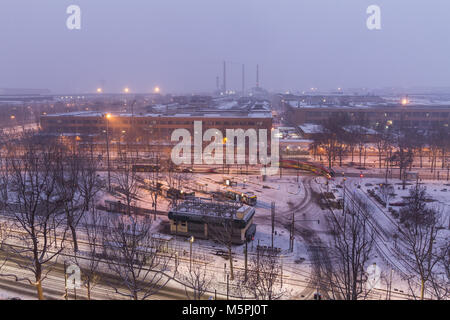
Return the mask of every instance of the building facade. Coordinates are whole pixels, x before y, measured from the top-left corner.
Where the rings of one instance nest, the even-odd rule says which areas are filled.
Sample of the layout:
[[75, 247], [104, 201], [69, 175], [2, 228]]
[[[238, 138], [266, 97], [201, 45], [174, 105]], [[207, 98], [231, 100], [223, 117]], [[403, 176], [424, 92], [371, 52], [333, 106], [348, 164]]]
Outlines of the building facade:
[[170, 211], [168, 215], [170, 222], [170, 231], [172, 235], [177, 235], [189, 237], [193, 236], [200, 239], [209, 239], [218, 241], [223, 243], [230, 241], [234, 244], [242, 244], [253, 239], [256, 231], [256, 225], [252, 224], [256, 209], [248, 206], [238, 206], [234, 204], [223, 202], [212, 202], [195, 200], [197, 201], [185, 201]]

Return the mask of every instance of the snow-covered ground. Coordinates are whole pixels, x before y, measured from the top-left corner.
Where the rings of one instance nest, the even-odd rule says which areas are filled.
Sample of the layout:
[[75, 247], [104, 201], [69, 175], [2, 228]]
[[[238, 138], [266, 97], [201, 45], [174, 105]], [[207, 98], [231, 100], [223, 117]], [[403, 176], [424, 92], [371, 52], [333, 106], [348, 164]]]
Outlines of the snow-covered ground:
[[[316, 289], [310, 287], [314, 267], [312, 247], [326, 245], [331, 241], [324, 216], [330, 211], [322, 210], [313, 198], [313, 192], [318, 193], [327, 189], [324, 178], [309, 175], [297, 177], [293, 176], [280, 176], [267, 177], [267, 181], [262, 181], [262, 177], [249, 175], [193, 174], [190, 181], [186, 184], [186, 189], [196, 189], [196, 184], [207, 185], [205, 191], [209, 192], [224, 189], [224, 179], [230, 179], [237, 182], [236, 188], [256, 193], [258, 199], [254, 221], [257, 225], [255, 240], [248, 245], [249, 261], [255, 254], [257, 245], [270, 247], [272, 235], [271, 218], [271, 203], [275, 202], [275, 211], [276, 223], [274, 239], [274, 247], [281, 249], [283, 269], [283, 285], [287, 292], [286, 298], [298, 299], [309, 298]], [[372, 223], [378, 231], [376, 249], [369, 264], [375, 263], [381, 270], [381, 281], [374, 287], [385, 291], [391, 278], [393, 293], [408, 293], [408, 285], [403, 279], [408, 270], [392, 253], [396, 243], [393, 235], [397, 232], [399, 222], [383, 207], [367, 194], [368, 190], [377, 188], [385, 180], [378, 178], [347, 178], [346, 189], [368, 199], [372, 212]], [[208, 240], [195, 240], [193, 259], [197, 262], [206, 262], [214, 283], [212, 287], [217, 288], [219, 294], [224, 294], [226, 289], [226, 273], [229, 273], [229, 261], [214, 253], [218, 250], [227, 250], [219, 244]], [[450, 199], [450, 187], [445, 181], [424, 183], [428, 193], [442, 209], [444, 226], [448, 226]], [[289, 241], [290, 233], [288, 227], [293, 211], [295, 212], [296, 228], [312, 231], [315, 237], [308, 239], [296, 233], [293, 252], [289, 252]], [[174, 247], [184, 262], [189, 261], [190, 244], [185, 237], [178, 237], [174, 243]], [[233, 247], [235, 272], [241, 272], [244, 268], [244, 245]], [[135, 205], [143, 208], [152, 209], [152, 202], [149, 192], [144, 189], [139, 189], [138, 200]], [[398, 180], [390, 180], [395, 186], [396, 197], [389, 201], [393, 203], [401, 201], [403, 196], [407, 196], [412, 185], [408, 185], [407, 190], [403, 190]], [[335, 194], [336, 198], [342, 198], [342, 178], [338, 177], [327, 186]], [[159, 215], [151, 228], [157, 232], [162, 230], [161, 225], [168, 222], [167, 216]], [[158, 211], [168, 211], [171, 202], [159, 196], [158, 203]], [[105, 200], [118, 201], [115, 197], [107, 193], [100, 193], [98, 203], [104, 205]], [[449, 241], [449, 228], [440, 231], [440, 241]], [[14, 293], [0, 290], [0, 298], [17, 297]], [[208, 197], [208, 193], [201, 193], [197, 191], [196, 196]], [[384, 300], [383, 292], [378, 291], [379, 298]]]

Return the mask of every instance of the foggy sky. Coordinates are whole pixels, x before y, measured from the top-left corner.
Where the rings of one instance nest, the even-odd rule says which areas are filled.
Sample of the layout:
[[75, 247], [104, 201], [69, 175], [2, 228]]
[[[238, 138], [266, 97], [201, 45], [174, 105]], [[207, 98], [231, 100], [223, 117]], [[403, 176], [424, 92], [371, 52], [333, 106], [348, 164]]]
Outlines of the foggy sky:
[[[222, 79], [222, 60], [228, 61], [228, 88], [241, 89], [241, 64], [246, 64], [246, 88], [255, 86], [256, 63], [261, 65], [261, 86], [271, 90], [294, 90], [315, 87], [326, 89], [343, 87], [428, 86], [450, 86], [450, 1], [443, 0], [70, 0], [0, 0], [0, 87], [19, 88], [48, 88], [55, 93], [93, 92], [105, 80], [105, 92], [118, 92], [128, 85], [133, 92], [149, 92], [158, 84], [164, 92], [188, 93], [215, 90], [217, 75]], [[382, 10], [382, 31], [369, 31], [366, 27], [366, 8], [372, 4], [379, 4]], [[66, 8], [72, 4], [80, 5], [82, 12], [82, 28], [79, 32], [66, 29]]]

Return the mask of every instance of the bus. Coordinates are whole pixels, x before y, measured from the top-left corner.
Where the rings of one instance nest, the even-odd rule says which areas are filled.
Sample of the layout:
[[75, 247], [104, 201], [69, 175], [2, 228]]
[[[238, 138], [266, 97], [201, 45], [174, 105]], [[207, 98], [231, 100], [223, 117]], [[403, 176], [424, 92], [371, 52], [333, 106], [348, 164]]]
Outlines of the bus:
[[195, 198], [195, 192], [192, 192], [181, 190], [174, 188], [169, 188], [167, 191], [167, 198], [174, 199], [185, 200]]
[[133, 165], [132, 170], [134, 171], [132, 172], [148, 173], [152, 172], [156, 172], [160, 170], [160, 167], [156, 165]]
[[289, 169], [302, 170], [312, 172], [316, 174], [317, 175], [323, 176], [329, 179], [333, 179], [335, 176], [335, 172], [331, 169], [326, 168], [323, 166], [319, 164], [315, 164], [307, 162], [292, 160], [281, 160], [280, 163], [280, 168]]
[[225, 192], [225, 196], [229, 199], [242, 202], [244, 204], [251, 206], [255, 206], [257, 203], [257, 196], [252, 192], [241, 192], [234, 190], [230, 189]]

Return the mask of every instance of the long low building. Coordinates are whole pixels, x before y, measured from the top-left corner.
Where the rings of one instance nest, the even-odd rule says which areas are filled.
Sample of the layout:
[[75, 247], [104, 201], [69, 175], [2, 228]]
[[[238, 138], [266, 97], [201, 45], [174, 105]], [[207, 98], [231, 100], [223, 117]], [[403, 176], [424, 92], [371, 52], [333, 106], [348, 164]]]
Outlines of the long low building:
[[301, 97], [290, 97], [282, 100], [282, 105], [290, 122], [295, 125], [299, 125], [311, 123], [316, 124], [322, 123], [330, 118], [336, 119], [340, 116], [345, 115], [352, 119], [364, 119], [371, 127], [386, 126], [399, 126], [424, 129], [443, 127], [448, 127], [450, 122], [450, 104], [440, 103], [421, 104], [406, 100], [402, 102], [396, 103], [385, 102], [383, 103], [377, 101], [362, 103], [351, 103], [347, 105], [336, 104], [328, 97], [323, 97], [322, 103], [309, 104], [308, 101]]
[[245, 130], [252, 129], [267, 129], [269, 133], [272, 128], [272, 114], [270, 110], [255, 106], [247, 110], [215, 110], [185, 113], [139, 114], [135, 115], [124, 113], [77, 112], [46, 115], [42, 116], [40, 123], [42, 132], [50, 134], [77, 136], [81, 140], [88, 136], [90, 140], [93, 136], [104, 137], [107, 133], [111, 138], [122, 139], [130, 138], [135, 142], [145, 143], [151, 141], [161, 141], [169, 142], [173, 131], [181, 128], [189, 130], [192, 136], [194, 135], [194, 123], [200, 121], [204, 132], [209, 129], [221, 130], [225, 137], [226, 129], [241, 129]]
[[233, 244], [242, 244], [253, 239], [256, 231], [256, 225], [252, 224], [255, 213], [255, 208], [243, 205], [239, 206], [233, 203], [203, 201], [195, 200], [193, 201], [186, 201], [171, 210], [168, 215], [170, 222], [170, 231], [172, 235], [179, 235], [188, 237], [193, 236], [200, 239], [210, 239], [222, 242], [229, 242], [230, 236]]

